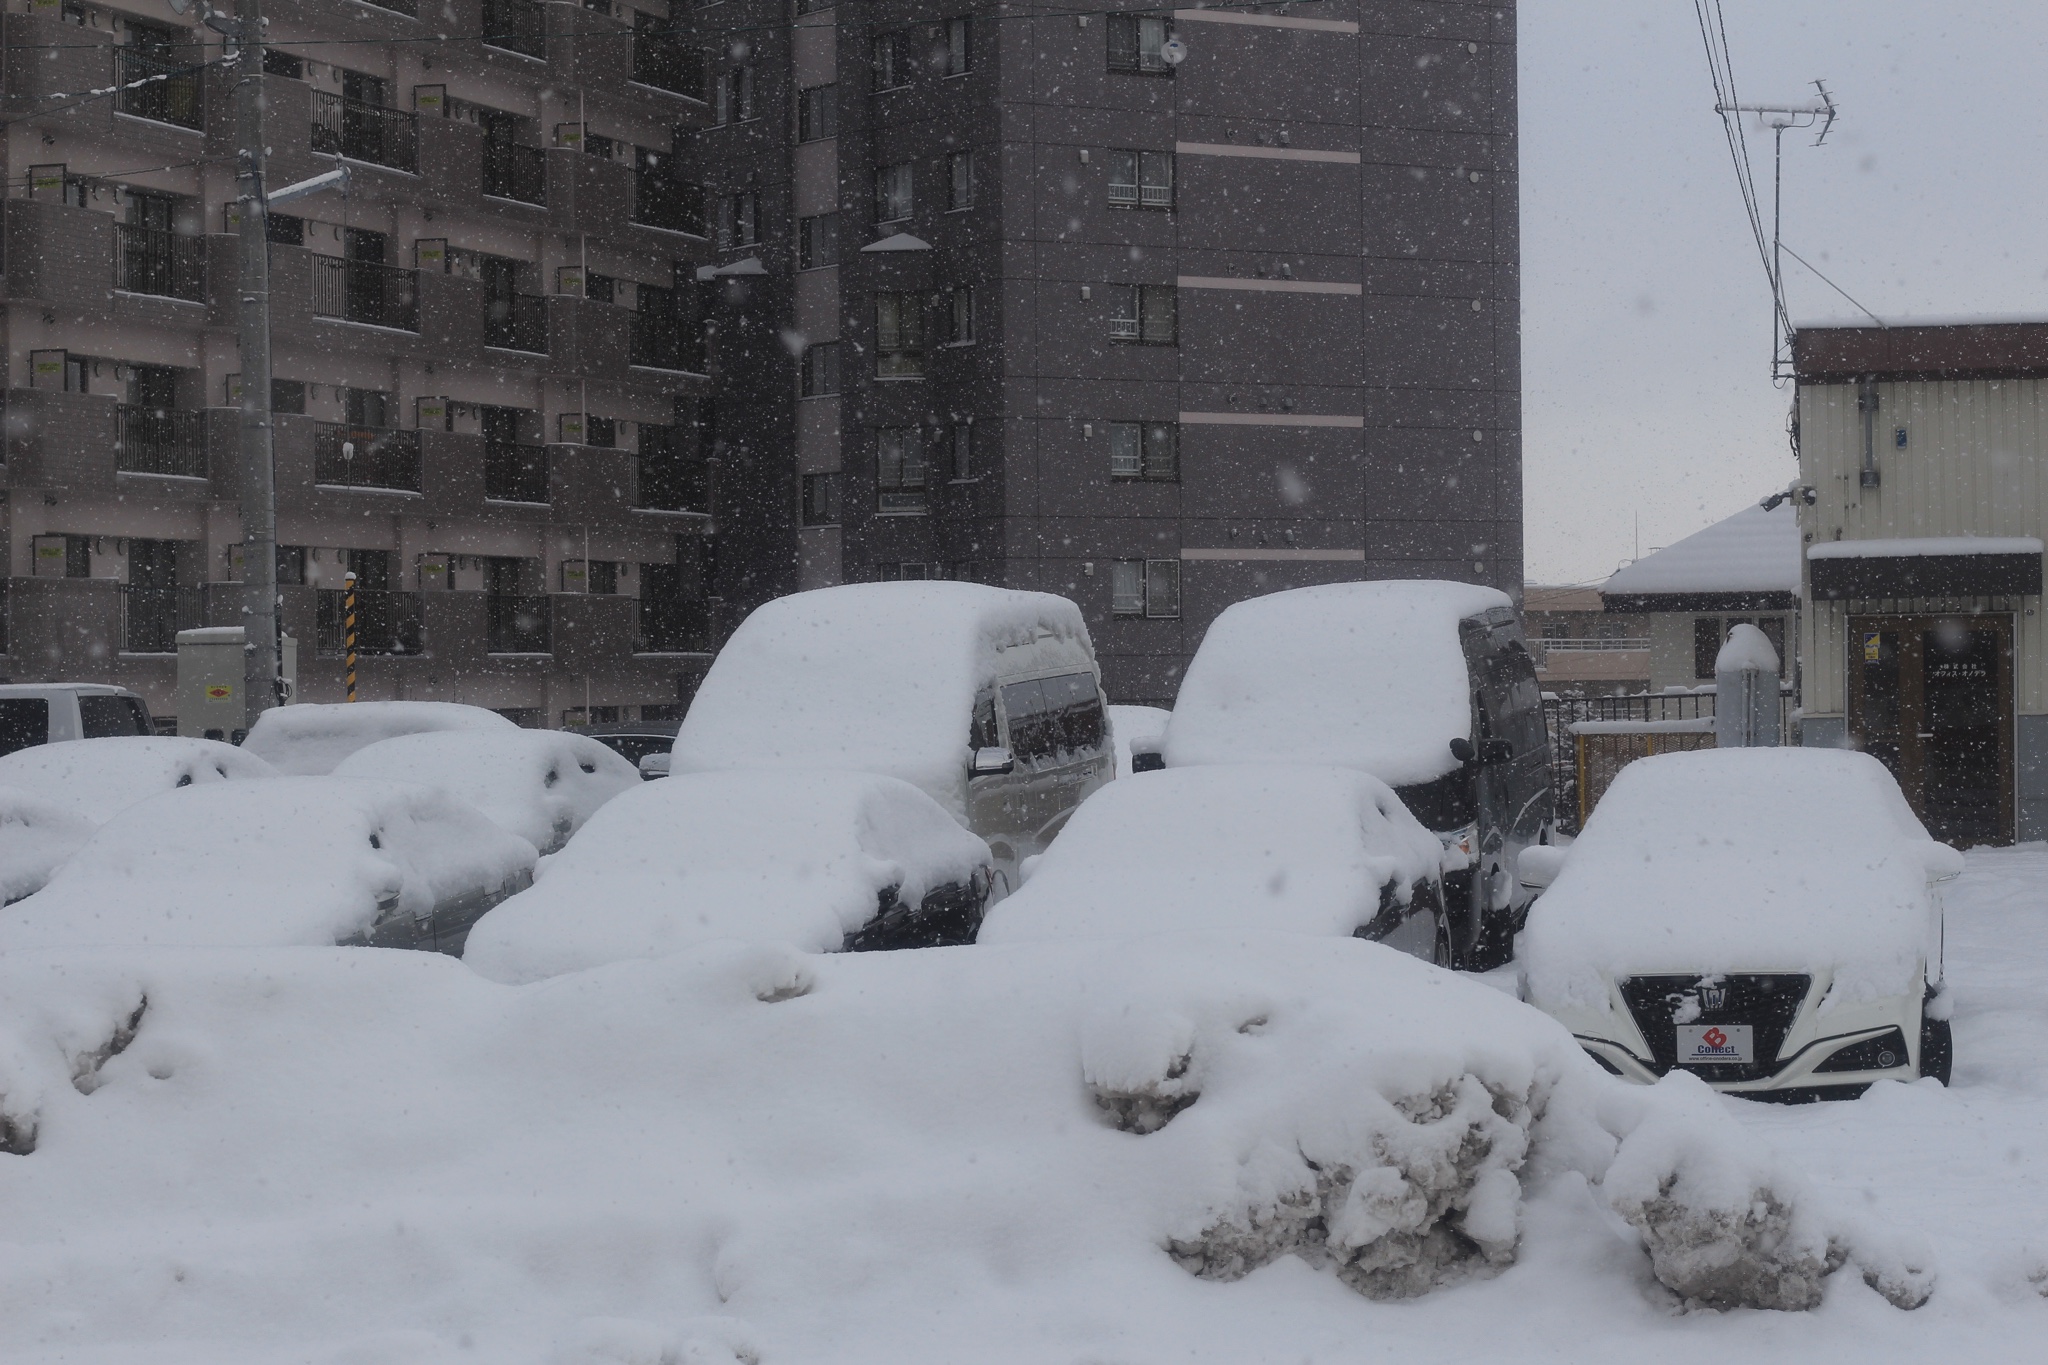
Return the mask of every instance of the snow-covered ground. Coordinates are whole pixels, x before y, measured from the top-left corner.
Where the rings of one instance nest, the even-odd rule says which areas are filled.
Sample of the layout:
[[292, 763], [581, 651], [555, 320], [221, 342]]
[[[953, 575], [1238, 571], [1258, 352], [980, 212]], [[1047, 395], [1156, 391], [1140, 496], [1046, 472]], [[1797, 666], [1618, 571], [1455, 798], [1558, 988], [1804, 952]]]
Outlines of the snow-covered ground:
[[[36, 1127], [33, 1153], [0, 1153], [0, 1359], [16, 1362], [639, 1365], [919, 1362], [1617, 1362], [2037, 1360], [2048, 1327], [2048, 917], [2048, 848], [1976, 853], [1949, 898], [1949, 977], [1955, 988], [1956, 1087], [1886, 1085], [1857, 1103], [1790, 1109], [1714, 1099], [1851, 1219], [1892, 1225], [1931, 1246], [1938, 1282], [1927, 1305], [1906, 1313], [1843, 1272], [1812, 1313], [1680, 1311], [1597, 1187], [1543, 1157], [1586, 1094], [1559, 1085], [1525, 1180], [1515, 1263], [1399, 1302], [1365, 1298], [1325, 1267], [1283, 1256], [1231, 1282], [1195, 1277], [1167, 1252], [1231, 1186], [1274, 1190], [1384, 1121], [1365, 1089], [1475, 1073], [1507, 1091], [1564, 1064], [1552, 1023], [1498, 996], [1457, 1003], [1469, 1021], [1447, 1029], [1428, 1003], [1433, 970], [1353, 939], [1149, 955], [1058, 945], [813, 958], [733, 945], [507, 988], [439, 955], [320, 949], [110, 955], [92, 962], [0, 961], [0, 1147]], [[1137, 1083], [1202, 1097], [1158, 1132], [1115, 1131], [1087, 1095]], [[1356, 1037], [1393, 1040], [1417, 1059], [1397, 1066]], [[1515, 1140], [1482, 1103], [1472, 1131]], [[148, 998], [133, 1040], [108, 1034]]]

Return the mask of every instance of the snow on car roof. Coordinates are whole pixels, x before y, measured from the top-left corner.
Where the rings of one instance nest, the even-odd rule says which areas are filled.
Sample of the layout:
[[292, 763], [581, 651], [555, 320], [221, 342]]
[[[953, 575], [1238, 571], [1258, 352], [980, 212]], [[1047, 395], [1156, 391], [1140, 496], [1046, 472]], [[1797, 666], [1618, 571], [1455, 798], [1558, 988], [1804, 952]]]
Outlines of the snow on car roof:
[[267, 760], [285, 775], [323, 775], [331, 772], [346, 756], [367, 745], [400, 735], [451, 730], [500, 730], [517, 728], [510, 719], [484, 708], [456, 703], [409, 701], [385, 701], [329, 704], [298, 704], [270, 708], [262, 713], [244, 741], [243, 749]]
[[1456, 767], [1448, 741], [1470, 735], [1469, 683], [1457, 625], [1461, 620], [1512, 605], [1507, 595], [1493, 588], [1444, 581], [1380, 581], [1304, 587], [1238, 602], [1216, 617], [1188, 668], [1164, 736], [1164, 756], [1169, 766], [1248, 762], [1340, 765], [1360, 769], [1397, 786], [1434, 780]]
[[185, 786], [232, 780], [275, 778], [280, 774], [269, 762], [240, 748], [216, 740], [167, 736], [118, 736], [66, 741], [33, 746], [0, 757], [0, 785], [21, 788], [98, 825], [139, 800]]
[[1093, 670], [1092, 648], [1080, 610], [1064, 597], [957, 582], [900, 582], [841, 586], [784, 596], [755, 609], [725, 643], [697, 692], [672, 750], [675, 773], [748, 768], [836, 769], [882, 773], [912, 781], [953, 810], [959, 804], [974, 697], [999, 675], [1064, 668]]
[[443, 731], [397, 736], [360, 749], [337, 765], [334, 775], [419, 783], [448, 791], [544, 852], [556, 850], [608, 801], [642, 784], [637, 766], [595, 739], [565, 732], [514, 728], [503, 730]]
[[1755, 504], [1617, 570], [1600, 588], [1605, 596], [1723, 592], [1800, 592], [1802, 575], [1800, 561], [1801, 536], [1794, 505], [1789, 501], [1769, 511]]
[[1392, 882], [1401, 903], [1440, 864], [1441, 842], [1419, 824], [1384, 783], [1360, 771], [1323, 767], [1219, 765], [1156, 771], [1109, 783], [1087, 798], [1036, 865], [1025, 887], [991, 909], [978, 940], [985, 943], [1213, 930], [1262, 930], [1344, 936], [1372, 921], [1381, 906], [1381, 888]]
[[1954, 852], [1931, 841], [1886, 768], [1869, 755], [1843, 750], [1771, 748], [1698, 751], [1645, 758], [1625, 766], [1603, 797], [1550, 888], [1536, 901], [1519, 944], [1533, 1000], [1540, 1004], [1598, 1007], [1608, 1001], [1608, 980], [1622, 975], [1738, 971], [1828, 971], [1848, 998], [1900, 993], [1936, 945], [1929, 876], [1961, 866]]
[[833, 951], [878, 912], [880, 892], [897, 886], [900, 901], [914, 903], [939, 886], [968, 881], [990, 858], [988, 847], [921, 790], [899, 779], [853, 772], [767, 772], [696, 773], [640, 785], [602, 808], [562, 851], [544, 863], [533, 887], [493, 908], [472, 929], [463, 959], [494, 980], [525, 982], [614, 961], [663, 956], [714, 938], [781, 944], [809, 951]]
[[96, 827], [95, 822], [67, 808], [48, 801], [40, 795], [11, 786], [0, 786], [0, 903], [15, 901], [40, 889], [56, 869], [90, 838]]

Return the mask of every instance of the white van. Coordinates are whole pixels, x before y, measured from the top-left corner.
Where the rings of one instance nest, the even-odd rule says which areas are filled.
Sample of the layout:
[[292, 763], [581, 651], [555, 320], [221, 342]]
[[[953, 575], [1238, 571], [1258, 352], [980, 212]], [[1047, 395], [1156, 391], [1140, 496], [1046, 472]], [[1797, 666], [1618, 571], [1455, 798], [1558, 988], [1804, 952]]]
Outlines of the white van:
[[1018, 885], [1017, 865], [1046, 847], [1081, 801], [1113, 776], [1114, 760], [1098, 666], [1080, 610], [1064, 597], [957, 582], [900, 582], [841, 586], [785, 596], [757, 608], [727, 640], [696, 694], [671, 753], [675, 773], [766, 768], [855, 770], [899, 777], [923, 789], [992, 848], [990, 896], [997, 899]]
[[154, 734], [153, 724], [144, 700], [134, 692], [118, 686], [82, 683], [49, 683], [41, 684], [0, 684], [0, 755], [41, 744], [80, 739]]

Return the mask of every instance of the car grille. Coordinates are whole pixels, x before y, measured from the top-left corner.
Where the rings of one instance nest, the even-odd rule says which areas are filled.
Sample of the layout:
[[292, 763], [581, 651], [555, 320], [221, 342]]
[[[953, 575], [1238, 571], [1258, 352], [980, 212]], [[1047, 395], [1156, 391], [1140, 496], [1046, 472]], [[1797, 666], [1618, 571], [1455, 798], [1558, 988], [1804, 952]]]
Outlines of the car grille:
[[1749, 1024], [1753, 1030], [1755, 1062], [1689, 1066], [1685, 1069], [1710, 1082], [1735, 1082], [1762, 1079], [1778, 1071], [1780, 1048], [1811, 986], [1811, 976], [1804, 974], [1718, 974], [1711, 978], [1691, 974], [1625, 977], [1619, 985], [1625, 1003], [1651, 1049], [1654, 1068], [1661, 1075], [1676, 1066], [1676, 1025], [1673, 1015], [1688, 997], [1698, 1000], [1702, 981], [1713, 980], [1723, 993], [1717, 1008], [1707, 1008], [1703, 1002], [1688, 1024]]

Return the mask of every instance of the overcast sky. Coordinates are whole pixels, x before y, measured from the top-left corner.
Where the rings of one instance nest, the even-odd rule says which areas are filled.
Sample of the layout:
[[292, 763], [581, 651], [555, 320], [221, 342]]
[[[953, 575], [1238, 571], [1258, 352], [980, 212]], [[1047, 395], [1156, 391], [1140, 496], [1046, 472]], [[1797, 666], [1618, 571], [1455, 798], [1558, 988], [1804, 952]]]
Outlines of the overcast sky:
[[[1635, 553], [1637, 516], [1642, 552], [1668, 544], [1783, 486], [1797, 472], [1783, 431], [1791, 393], [1770, 383], [1770, 298], [1721, 132], [1691, 0], [1522, 0], [1520, 11], [1527, 578], [1541, 583], [1599, 580]], [[1826, 78], [1842, 114], [1826, 146], [1786, 133], [1784, 241], [1879, 316], [2048, 315], [2048, 79], [2048, 4], [2038, 0], [1722, 0], [1739, 95], [1750, 103], [1809, 99], [1814, 77]], [[1786, 283], [1794, 320], [1850, 318], [1854, 308], [1787, 258]], [[1750, 128], [1758, 186], [1769, 196], [1770, 134]]]

